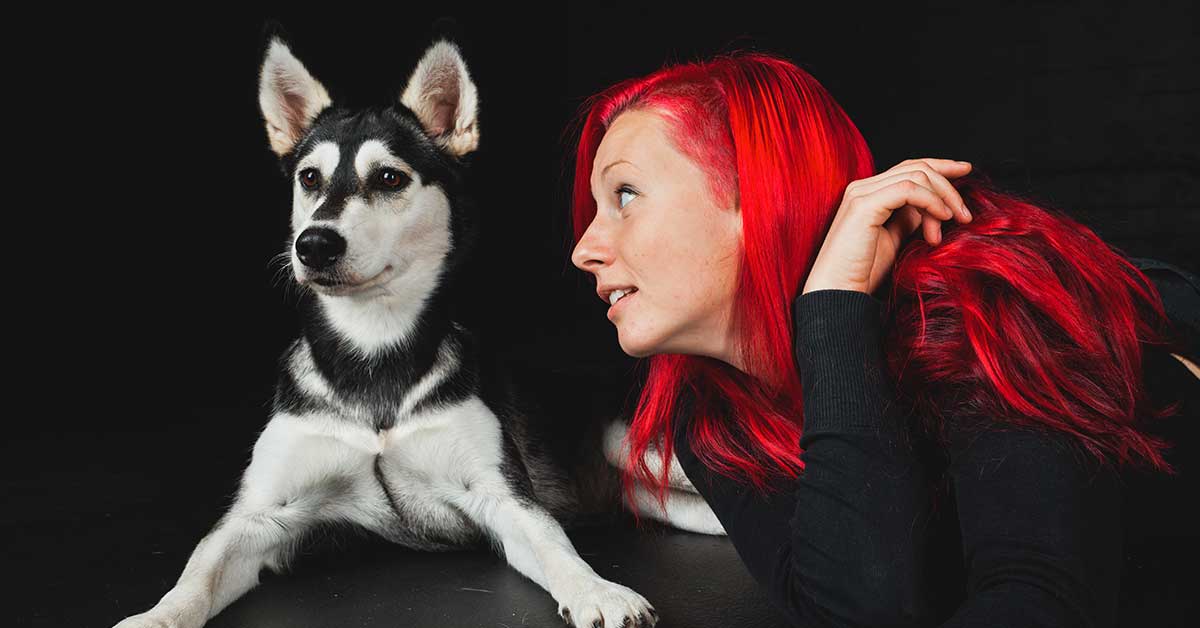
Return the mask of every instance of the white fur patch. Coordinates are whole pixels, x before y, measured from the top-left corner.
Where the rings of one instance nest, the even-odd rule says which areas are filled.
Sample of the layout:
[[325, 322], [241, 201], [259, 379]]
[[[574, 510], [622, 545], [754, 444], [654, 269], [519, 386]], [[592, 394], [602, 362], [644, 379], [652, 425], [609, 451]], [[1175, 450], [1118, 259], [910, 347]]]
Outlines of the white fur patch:
[[[312, 149], [297, 165], [295, 170], [296, 176], [293, 182], [293, 204], [292, 221], [293, 233], [298, 234], [309, 226], [310, 218], [320, 207], [326, 199], [327, 195], [322, 195], [311, 201], [299, 180], [299, 173], [308, 168], [316, 168], [320, 173], [323, 181], [331, 180], [340, 160], [340, 147], [333, 141], [324, 141], [315, 145]], [[293, 261], [299, 264], [299, 259]]]
[[650, 490], [638, 484], [634, 490], [634, 503], [626, 505], [651, 518], [680, 529], [703, 534], [716, 535], [726, 535], [725, 529], [704, 498], [699, 495], [669, 488], [664, 508]]
[[[605, 458], [610, 464], [627, 471], [631, 471], [628, 466], [628, 457], [630, 448], [627, 442], [628, 426], [621, 420], [613, 420], [605, 428], [602, 445]], [[668, 483], [670, 487], [695, 494], [699, 494], [683, 470], [676, 456], [670, 458], [670, 467], [668, 471]], [[661, 455], [656, 447], [650, 447], [643, 458], [651, 472], [656, 477], [661, 474]]]
[[372, 290], [371, 295], [341, 297], [320, 295], [320, 300], [334, 327], [349, 348], [365, 358], [406, 338], [414, 331], [416, 320], [436, 287], [452, 243], [449, 200], [438, 185], [422, 185], [419, 177], [413, 180], [401, 201], [402, 206], [386, 207], [368, 206], [359, 199], [351, 199], [338, 224], [352, 226], [340, 229], [348, 244], [347, 262], [354, 264], [356, 273], [368, 276], [391, 264], [392, 279]]
[[375, 139], [368, 139], [361, 144], [355, 156], [355, 170], [360, 179], [365, 180], [374, 168], [381, 166], [386, 166], [403, 172], [413, 178], [417, 177], [414, 170], [403, 160], [393, 155], [382, 141]]

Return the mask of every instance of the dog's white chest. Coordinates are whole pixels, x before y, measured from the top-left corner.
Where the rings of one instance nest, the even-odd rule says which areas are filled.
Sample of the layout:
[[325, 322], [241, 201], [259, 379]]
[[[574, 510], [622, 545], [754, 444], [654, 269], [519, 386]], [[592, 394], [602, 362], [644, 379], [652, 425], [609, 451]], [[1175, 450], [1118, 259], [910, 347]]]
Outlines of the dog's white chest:
[[475, 397], [468, 402], [420, 417], [409, 417], [377, 435], [378, 454], [385, 459], [387, 469], [406, 471], [410, 481], [414, 475], [433, 485], [442, 485], [443, 489], [450, 490], [494, 474], [500, 463], [501, 439], [498, 422], [486, 407]]

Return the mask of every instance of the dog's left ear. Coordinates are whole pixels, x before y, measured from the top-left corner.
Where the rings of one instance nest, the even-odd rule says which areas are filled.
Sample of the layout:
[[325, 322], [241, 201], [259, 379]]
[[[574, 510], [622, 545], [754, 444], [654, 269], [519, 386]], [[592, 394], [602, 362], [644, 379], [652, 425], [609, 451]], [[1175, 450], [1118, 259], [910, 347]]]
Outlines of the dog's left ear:
[[260, 71], [259, 90], [259, 102], [272, 151], [281, 157], [287, 154], [302, 137], [318, 114], [332, 103], [331, 99], [325, 87], [313, 77], [281, 38], [275, 36], [269, 42]]
[[478, 96], [476, 87], [470, 77], [458, 47], [450, 41], [440, 39], [429, 47], [411, 76], [407, 86], [400, 98], [401, 103], [415, 113], [428, 134], [448, 152], [456, 156], [462, 156], [477, 149], [479, 139], [478, 120]]

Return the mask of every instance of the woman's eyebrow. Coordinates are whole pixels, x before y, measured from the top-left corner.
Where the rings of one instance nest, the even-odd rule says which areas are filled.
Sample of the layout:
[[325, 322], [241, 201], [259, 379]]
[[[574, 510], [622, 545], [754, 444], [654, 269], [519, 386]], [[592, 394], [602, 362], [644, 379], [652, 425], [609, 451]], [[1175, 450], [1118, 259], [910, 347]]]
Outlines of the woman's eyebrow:
[[603, 177], [609, 168], [621, 163], [626, 163], [637, 169], [637, 167], [633, 163], [623, 159], [619, 159], [606, 165], [602, 170], [601, 175]]

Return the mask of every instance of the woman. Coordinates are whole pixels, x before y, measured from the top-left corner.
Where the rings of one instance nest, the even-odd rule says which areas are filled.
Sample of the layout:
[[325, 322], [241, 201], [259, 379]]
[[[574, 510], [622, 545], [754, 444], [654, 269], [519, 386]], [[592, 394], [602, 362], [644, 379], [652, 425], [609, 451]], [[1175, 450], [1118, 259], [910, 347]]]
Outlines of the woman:
[[[573, 195], [574, 265], [594, 275], [625, 353], [651, 359], [629, 434], [629, 495], [649, 485], [662, 500], [673, 453], [716, 514], [748, 569], [778, 608], [798, 626], [1000, 625], [1112, 625], [1118, 596], [1122, 537], [1119, 467], [1171, 473], [1164, 440], [1147, 433], [1145, 421], [1176, 409], [1152, 407], [1142, 384], [1142, 343], [1177, 350], [1157, 290], [1136, 267], [1070, 218], [992, 189], [967, 163], [937, 159], [910, 160], [875, 175], [871, 155], [853, 123], [814, 78], [784, 59], [761, 53], [734, 53], [624, 81], [589, 99], [582, 108]], [[661, 441], [661, 474], [655, 476], [642, 458]]]

